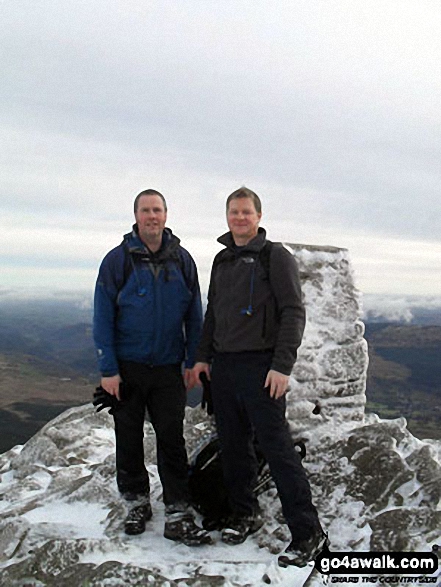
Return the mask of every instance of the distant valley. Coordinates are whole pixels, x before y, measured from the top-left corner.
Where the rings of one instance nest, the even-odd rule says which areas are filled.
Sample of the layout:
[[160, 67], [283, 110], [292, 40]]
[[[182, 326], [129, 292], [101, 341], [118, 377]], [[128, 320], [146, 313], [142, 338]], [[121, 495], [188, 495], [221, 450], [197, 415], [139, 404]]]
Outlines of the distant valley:
[[91, 324], [91, 309], [82, 303], [69, 300], [3, 300], [0, 305], [0, 453], [17, 444], [22, 444], [46, 423], [68, 408], [86, 403], [91, 400], [98, 376], [92, 339]]
[[[90, 402], [99, 377], [96, 366], [91, 327], [92, 316], [90, 305], [79, 300], [12, 300], [8, 301], [0, 300], [0, 453], [17, 444], [22, 444], [47, 422], [70, 407]], [[422, 312], [422, 323], [393, 323], [381, 322], [381, 315], [367, 321], [365, 336], [368, 342], [370, 359], [367, 384], [367, 411], [376, 412], [383, 418], [407, 417], [409, 429], [419, 438], [441, 438], [441, 325], [437, 324], [439, 315], [436, 311], [432, 325], [427, 312]]]
[[419, 438], [441, 438], [441, 326], [426, 326], [395, 324], [367, 323], [365, 336], [369, 345], [369, 362], [367, 384], [367, 411], [374, 412], [385, 418], [404, 416], [407, 420], [409, 430]]

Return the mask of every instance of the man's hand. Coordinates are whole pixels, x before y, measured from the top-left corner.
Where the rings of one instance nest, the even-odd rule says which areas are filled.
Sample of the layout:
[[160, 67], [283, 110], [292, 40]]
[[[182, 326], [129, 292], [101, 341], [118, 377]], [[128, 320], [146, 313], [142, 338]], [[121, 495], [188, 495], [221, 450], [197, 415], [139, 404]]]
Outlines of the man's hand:
[[120, 392], [120, 388], [121, 378], [119, 374], [109, 377], [101, 377], [101, 386], [110, 394], [116, 397], [121, 402]]
[[288, 390], [289, 380], [289, 376], [281, 373], [274, 370], [270, 370], [267, 375], [264, 386], [265, 388], [269, 387], [269, 392], [271, 397], [278, 399], [284, 395]]
[[188, 391], [195, 387], [195, 386], [199, 384], [199, 380], [196, 376], [194, 372], [194, 368], [192, 369], [188, 369], [186, 368], [184, 372], [184, 376], [183, 376], [186, 389]]
[[203, 362], [197, 362], [193, 368], [193, 372], [195, 379], [195, 385], [200, 385], [201, 381], [200, 380], [200, 375], [201, 373], [205, 373], [207, 377], [208, 381], [209, 380], [211, 379], [210, 374], [210, 367], [209, 363]]

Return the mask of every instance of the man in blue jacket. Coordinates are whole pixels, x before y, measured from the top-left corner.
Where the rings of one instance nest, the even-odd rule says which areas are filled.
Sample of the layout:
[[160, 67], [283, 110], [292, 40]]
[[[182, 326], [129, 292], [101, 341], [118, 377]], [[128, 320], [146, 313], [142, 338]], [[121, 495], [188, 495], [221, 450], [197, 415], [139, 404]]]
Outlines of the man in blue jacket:
[[[144, 463], [143, 432], [146, 409], [156, 434], [158, 472], [162, 483], [165, 508], [164, 537], [190, 545], [211, 543], [210, 535], [196, 525], [189, 504], [187, 458], [183, 430], [186, 400], [186, 389], [195, 386], [193, 367], [202, 324], [201, 300], [196, 266], [190, 254], [181, 246], [178, 238], [166, 227], [167, 207], [163, 195], [149, 188], [137, 195], [134, 205], [136, 223], [131, 233], [125, 235], [122, 243], [107, 254], [101, 264], [95, 290], [94, 315], [94, 339], [102, 378], [100, 386], [119, 401], [113, 413], [115, 425], [117, 486], [122, 496], [128, 503], [128, 514], [125, 520], [125, 533], [141, 534], [151, 516], [149, 476]], [[182, 377], [181, 366], [185, 360], [185, 369]]]

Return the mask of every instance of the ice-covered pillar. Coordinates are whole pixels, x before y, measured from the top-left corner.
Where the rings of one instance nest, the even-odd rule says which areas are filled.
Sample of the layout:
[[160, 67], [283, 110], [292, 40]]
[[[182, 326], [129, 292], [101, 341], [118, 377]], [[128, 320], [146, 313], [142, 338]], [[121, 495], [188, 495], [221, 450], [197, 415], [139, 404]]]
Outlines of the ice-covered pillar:
[[366, 380], [368, 362], [367, 343], [364, 337], [364, 325], [361, 321], [361, 293], [354, 287], [353, 273], [347, 250], [335, 247], [292, 244], [284, 244], [294, 255], [299, 266], [307, 318], [305, 333], [292, 374], [290, 383], [292, 391], [287, 396], [287, 414], [294, 433], [299, 435], [332, 419], [337, 425], [339, 421], [361, 422], [364, 416]]

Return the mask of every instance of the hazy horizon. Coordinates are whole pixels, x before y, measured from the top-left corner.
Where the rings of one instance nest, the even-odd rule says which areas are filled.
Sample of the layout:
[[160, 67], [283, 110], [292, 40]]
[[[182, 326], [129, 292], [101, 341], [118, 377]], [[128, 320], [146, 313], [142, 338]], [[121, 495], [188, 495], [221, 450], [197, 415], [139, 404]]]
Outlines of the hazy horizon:
[[[441, 323], [441, 296], [423, 295], [370, 294], [361, 293], [362, 319], [376, 320], [379, 316], [389, 321], [404, 322], [411, 322], [422, 310], [433, 314], [436, 321]], [[0, 307], [4, 304], [15, 304], [28, 301], [44, 302], [51, 301], [58, 303], [66, 302], [75, 304], [79, 309], [92, 312], [93, 308], [93, 288], [72, 290], [73, 289], [52, 289], [41, 287], [13, 289], [0, 287]], [[202, 289], [202, 297], [205, 304], [207, 291]]]

